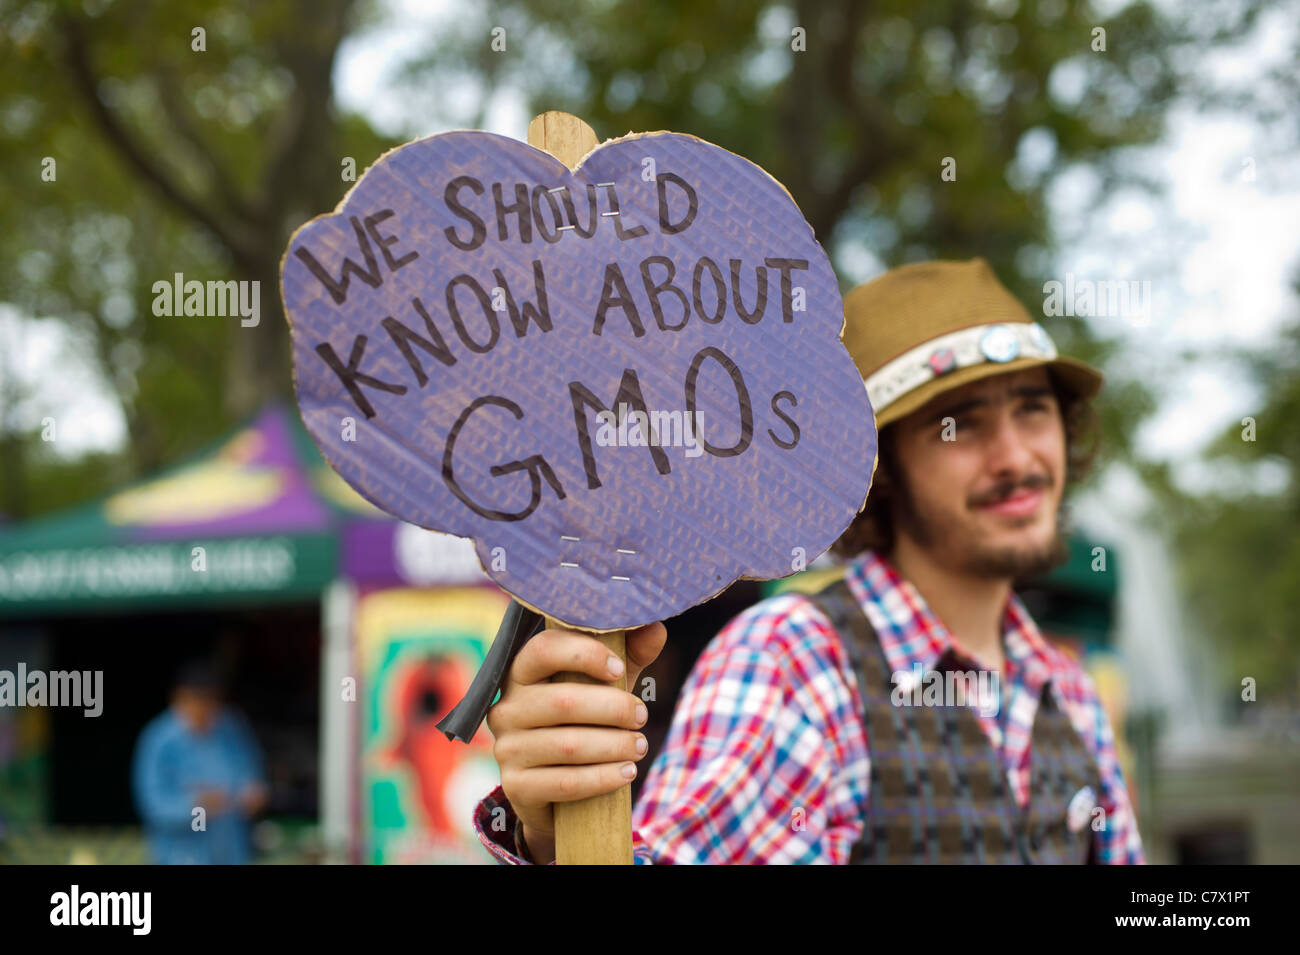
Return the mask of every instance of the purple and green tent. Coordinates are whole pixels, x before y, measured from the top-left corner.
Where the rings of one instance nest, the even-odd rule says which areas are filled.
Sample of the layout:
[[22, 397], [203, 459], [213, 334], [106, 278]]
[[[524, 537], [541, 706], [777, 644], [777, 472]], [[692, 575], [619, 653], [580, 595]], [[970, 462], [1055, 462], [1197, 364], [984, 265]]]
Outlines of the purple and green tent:
[[156, 475], [69, 511], [0, 529], [0, 617], [31, 617], [153, 607], [204, 607], [311, 600], [339, 578], [367, 587], [485, 582], [469, 542], [400, 523], [363, 500], [327, 466], [294, 410], [275, 403], [192, 457]]

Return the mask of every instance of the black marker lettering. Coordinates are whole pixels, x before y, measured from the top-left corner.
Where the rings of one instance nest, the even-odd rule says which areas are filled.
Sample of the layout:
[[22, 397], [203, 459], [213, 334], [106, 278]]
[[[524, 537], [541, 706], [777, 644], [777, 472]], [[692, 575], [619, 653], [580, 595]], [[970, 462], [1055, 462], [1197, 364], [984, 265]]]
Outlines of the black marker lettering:
[[522, 306], [522, 316], [503, 274], [499, 269], [493, 269], [493, 275], [498, 287], [503, 290], [507, 311], [518, 338], [523, 338], [530, 322], [536, 323], [543, 332], [549, 332], [552, 327], [543, 268], [540, 260], [533, 260], [533, 267], [537, 307], [525, 299]]
[[493, 405], [505, 408], [518, 420], [523, 418], [523, 412], [515, 402], [497, 395], [486, 395], [476, 399], [463, 411], [454, 424], [448, 436], [443, 455], [442, 474], [444, 481], [455, 496], [475, 513], [490, 520], [512, 522], [526, 519], [540, 504], [542, 492], [541, 482], [544, 478], [559, 500], [564, 500], [566, 495], [555, 474], [542, 455], [532, 455], [522, 460], [492, 466], [488, 472], [497, 477], [522, 471], [528, 471], [531, 487], [529, 504], [517, 513], [491, 509], [473, 500], [461, 487], [454, 474], [454, 449], [461, 430], [479, 407]]
[[753, 311], [747, 311], [744, 306], [740, 286], [740, 270], [743, 263], [737, 259], [730, 259], [730, 267], [733, 305], [740, 318], [748, 324], [755, 324], [762, 319], [766, 307], [767, 293], [767, 270], [761, 266], [755, 267], [757, 294], [757, 300]]
[[792, 323], [793, 319], [792, 302], [792, 281], [790, 271], [794, 269], [807, 270], [810, 262], [803, 260], [776, 258], [765, 258], [765, 263], [768, 267], [778, 269], [781, 276], [780, 285], [783, 319], [784, 323]]
[[501, 183], [493, 183], [492, 187], [499, 241], [506, 241], [510, 235], [505, 221], [507, 215], [514, 214], [518, 220], [519, 240], [523, 243], [530, 243], [532, 239], [532, 226], [531, 211], [527, 186], [522, 183], [515, 183], [515, 202], [507, 205], [504, 201]]
[[396, 395], [406, 394], [406, 386], [392, 384], [376, 379], [359, 371], [359, 366], [362, 359], [367, 341], [367, 336], [356, 336], [347, 364], [345, 367], [329, 343], [320, 343], [314, 349], [341, 380], [359, 409], [369, 418], [375, 417], [375, 410], [359, 387], [361, 384]]
[[[452, 279], [446, 287], [446, 303], [448, 312], [462, 342], [472, 351], [482, 354], [490, 352], [499, 339], [500, 329], [497, 314], [493, 309], [490, 297], [474, 278], [467, 274], [461, 274]], [[490, 330], [488, 341], [484, 344], [480, 344], [471, 337], [466, 327], [460, 312], [455, 293], [456, 288], [462, 285], [469, 287], [477, 299], [487, 320]]]
[[422, 387], [427, 383], [428, 377], [420, 361], [415, 355], [412, 345], [419, 347], [449, 367], [457, 362], [419, 297], [413, 297], [412, 306], [424, 322], [428, 337], [426, 338], [391, 316], [384, 318], [381, 323], [415, 374], [418, 385]]
[[468, 188], [480, 197], [484, 191], [483, 185], [475, 178], [468, 176], [460, 176], [451, 180], [446, 187], [444, 194], [444, 201], [450, 211], [471, 224], [473, 232], [469, 240], [461, 240], [453, 227], [448, 227], [443, 231], [449, 242], [462, 251], [473, 251], [482, 244], [486, 236], [486, 226], [482, 219], [459, 201], [457, 194], [462, 188]]
[[567, 186], [561, 197], [561, 201], [567, 214], [567, 224], [573, 225], [575, 233], [584, 238], [591, 238], [594, 234], [600, 219], [598, 208], [596, 186], [590, 183], [587, 187], [589, 219], [585, 230], [577, 221], [575, 202]]
[[[691, 225], [698, 211], [698, 199], [695, 189], [679, 176], [670, 172], [657, 174], [656, 178], [659, 214], [659, 225], [662, 233], [670, 235], [678, 234]], [[666, 187], [668, 182], [674, 183], [686, 194], [688, 205], [685, 215], [675, 223], [669, 220], [670, 210]]]
[[[618, 393], [611, 408], [602, 404], [595, 394], [578, 381], [570, 381], [569, 388], [574, 414], [574, 419], [589, 489], [595, 489], [603, 486], [598, 475], [586, 413], [587, 408], [617, 414], [616, 410], [622, 403], [645, 415], [645, 420], [649, 421], [649, 414], [635, 370], [629, 368], [624, 370]], [[671, 473], [671, 466], [667, 456], [661, 447], [651, 442], [647, 436], [647, 447], [654, 461], [656, 469], [660, 475]]]
[[[536, 222], [538, 231], [544, 241], [549, 244], [553, 244], [559, 241], [563, 234], [558, 228], [564, 224], [559, 203], [553, 194], [543, 185], [535, 185], [531, 194], [531, 210]], [[550, 206], [554, 225], [552, 231], [548, 233], [545, 222], [545, 218], [542, 214], [539, 199], [544, 197]]]
[[[720, 269], [712, 260], [706, 257], [701, 257], [694, 266], [692, 288], [694, 309], [701, 320], [712, 325], [722, 321], [726, 307], [726, 284]], [[702, 301], [702, 276], [706, 268], [714, 283], [715, 310], [711, 315], [705, 311]]]
[[637, 338], [646, 335], [645, 330], [618, 263], [609, 263], [606, 267], [600, 302], [597, 309], [593, 326], [593, 335], [601, 335], [608, 309], [615, 307], [622, 308]]
[[711, 346], [700, 350], [691, 361], [685, 380], [685, 396], [686, 410], [698, 424], [699, 420], [696, 407], [696, 392], [698, 375], [704, 360], [712, 358], [726, 370], [731, 379], [737, 395], [741, 421], [741, 434], [736, 444], [728, 448], [721, 448], [713, 445], [706, 440], [702, 441], [705, 450], [716, 457], [732, 457], [743, 453], [751, 443], [753, 431], [753, 413], [749, 394], [739, 367], [721, 350]]
[[355, 262], [349, 258], [344, 258], [339, 280], [335, 281], [316, 258], [302, 245], [295, 250], [295, 256], [300, 259], [327, 290], [336, 304], [343, 304], [346, 300], [351, 275], [355, 275], [372, 288], [378, 288], [382, 281], [378, 263], [373, 253], [369, 239], [360, 221], [355, 217], [349, 217], [358, 241], [359, 246], [367, 266], [364, 270]]
[[[679, 330], [685, 326], [690, 316], [691, 304], [684, 292], [672, 283], [675, 273], [675, 266], [671, 259], [664, 256], [651, 256], [642, 261], [640, 268], [641, 277], [658, 327], [664, 331]], [[667, 291], [676, 295], [683, 309], [683, 316], [678, 324], [670, 325], [665, 322], [663, 311], [660, 304], [660, 296]], [[652, 278], [650, 269], [651, 265], [661, 265], [666, 268], [667, 274], [662, 283], [656, 284]]]
[[377, 227], [379, 223], [391, 217], [396, 213], [391, 209], [385, 209], [364, 218], [365, 228], [373, 240], [380, 246], [381, 252], [389, 269], [394, 272], [418, 258], [418, 252], [413, 250], [406, 255], [399, 259], [394, 259], [388, 247], [400, 241], [396, 235], [383, 236], [379, 232]]
[[769, 428], [768, 433], [772, 441], [779, 447], [787, 450], [792, 449], [798, 444], [800, 437], [800, 430], [796, 422], [777, 406], [778, 399], [787, 399], [792, 406], [797, 406], [797, 399], [791, 392], [783, 390], [775, 394], [771, 401], [771, 408], [791, 429], [791, 438], [788, 442], [780, 438]]
[[614, 220], [617, 237], [622, 240], [643, 236], [648, 233], [648, 229], [642, 225], [636, 225], [629, 229], [624, 229], [615, 186], [607, 187], [610, 203], [610, 212], [615, 214], [611, 216]]

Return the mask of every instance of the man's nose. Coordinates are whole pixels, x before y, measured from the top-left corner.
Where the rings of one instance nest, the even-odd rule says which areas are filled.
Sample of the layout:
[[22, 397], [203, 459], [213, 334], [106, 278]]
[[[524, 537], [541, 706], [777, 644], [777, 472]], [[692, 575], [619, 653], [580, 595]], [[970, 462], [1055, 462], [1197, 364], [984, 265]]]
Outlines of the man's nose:
[[1003, 477], [1020, 477], [1030, 472], [1033, 468], [1034, 455], [1025, 435], [1018, 426], [1013, 415], [1007, 410], [997, 416], [986, 446], [986, 466], [991, 473]]

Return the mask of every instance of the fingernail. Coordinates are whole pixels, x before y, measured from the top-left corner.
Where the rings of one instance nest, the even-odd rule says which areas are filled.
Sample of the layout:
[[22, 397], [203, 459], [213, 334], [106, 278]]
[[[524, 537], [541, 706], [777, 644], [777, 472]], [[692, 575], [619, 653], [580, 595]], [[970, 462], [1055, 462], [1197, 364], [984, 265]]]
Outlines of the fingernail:
[[639, 755], [644, 755], [648, 749], [648, 742], [644, 736], [638, 736], [635, 743], [635, 749]]
[[607, 670], [612, 677], [619, 677], [624, 673], [625, 667], [622, 661], [616, 656], [611, 655], [608, 659], [607, 664]]
[[621, 772], [624, 778], [631, 780], [636, 776], [636, 768], [634, 763], [627, 763], [622, 767]]
[[647, 721], [648, 716], [648, 712], [643, 704], [638, 703], [636, 711], [637, 723], [639, 725]]

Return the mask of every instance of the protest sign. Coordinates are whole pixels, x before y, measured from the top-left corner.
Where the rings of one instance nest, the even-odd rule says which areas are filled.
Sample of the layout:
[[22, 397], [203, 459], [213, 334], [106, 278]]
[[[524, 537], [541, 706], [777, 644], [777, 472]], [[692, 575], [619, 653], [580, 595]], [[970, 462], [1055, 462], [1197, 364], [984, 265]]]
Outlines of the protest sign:
[[487, 575], [526, 605], [573, 626], [606, 632], [663, 620], [719, 592], [737, 578], [787, 577], [825, 550], [863, 505], [875, 463], [875, 428], [861, 379], [841, 342], [842, 304], [831, 266], [789, 194], [758, 166], [711, 144], [677, 132], [632, 135], [600, 145], [574, 170], [540, 149], [506, 137], [468, 130], [432, 136], [386, 153], [358, 182], [335, 213], [312, 220], [295, 234], [284, 259], [281, 284], [292, 331], [296, 390], [304, 421], [332, 466], [370, 502], [411, 523], [471, 538]]
[[[695, 137], [665, 132], [631, 135], [595, 147], [594, 133], [576, 117], [554, 112], [533, 119], [528, 144], [482, 132], [443, 133], [393, 150], [369, 169], [333, 214], [314, 219], [294, 234], [282, 265], [282, 291], [292, 332], [296, 392], [304, 421], [330, 464], [371, 503], [414, 524], [471, 538], [486, 573], [521, 603], [558, 624], [590, 630], [623, 659], [625, 630], [669, 617], [716, 594], [740, 576], [765, 579], [797, 573], [834, 542], [865, 502], [876, 460], [876, 432], [863, 381], [841, 343], [843, 307], [830, 263], [786, 190], [758, 166]], [[631, 862], [630, 788], [555, 806], [557, 860], [563, 863]], [[479, 675], [474, 712], [461, 716], [459, 738], [470, 738], [492, 696]]]

